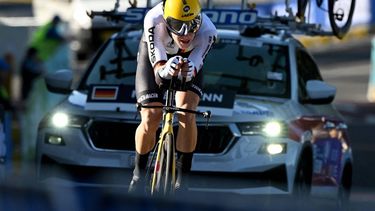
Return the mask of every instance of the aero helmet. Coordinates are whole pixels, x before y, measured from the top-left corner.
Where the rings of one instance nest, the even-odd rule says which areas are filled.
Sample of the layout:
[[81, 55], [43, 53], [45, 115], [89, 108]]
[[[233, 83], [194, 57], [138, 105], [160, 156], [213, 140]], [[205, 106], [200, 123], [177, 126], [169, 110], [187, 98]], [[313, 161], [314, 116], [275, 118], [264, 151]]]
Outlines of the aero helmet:
[[197, 32], [202, 22], [201, 17], [201, 8], [199, 0], [164, 0], [164, 11], [163, 16], [166, 22], [168, 29], [173, 33], [181, 36], [186, 34], [190, 32]]

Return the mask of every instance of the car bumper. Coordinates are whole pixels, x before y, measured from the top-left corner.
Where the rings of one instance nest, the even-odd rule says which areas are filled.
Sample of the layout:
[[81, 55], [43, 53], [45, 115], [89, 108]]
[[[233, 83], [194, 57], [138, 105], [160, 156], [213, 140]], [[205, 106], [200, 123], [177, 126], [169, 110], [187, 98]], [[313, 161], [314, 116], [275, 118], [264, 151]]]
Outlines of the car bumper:
[[[268, 139], [262, 136], [233, 136], [230, 141], [219, 153], [209, 153], [203, 150], [198, 151], [193, 157], [191, 182], [190, 189], [200, 191], [216, 191], [246, 194], [275, 193], [289, 193], [293, 184], [297, 158], [301, 147], [299, 143], [286, 138]], [[79, 128], [70, 128], [66, 131], [54, 128], [44, 128], [39, 131], [37, 148], [38, 178], [44, 180], [51, 178], [61, 178], [80, 183], [97, 183], [127, 185], [130, 181], [134, 164], [134, 150], [118, 150], [97, 148], [91, 139], [86, 130]], [[268, 143], [284, 143], [287, 148], [283, 154], [271, 155], [260, 151], [263, 145]], [[48, 143], [48, 136], [60, 136], [64, 143], [57, 145]], [[123, 141], [134, 142], [133, 136], [125, 135]]]
[[[226, 152], [219, 154], [195, 154], [193, 161], [192, 170], [195, 174], [195, 178], [196, 189], [202, 189], [238, 193], [244, 194], [261, 193], [289, 193], [293, 185], [295, 170], [297, 165], [299, 153], [301, 148], [301, 144], [286, 138], [270, 139], [260, 136], [243, 136], [235, 139], [233, 145]], [[265, 153], [260, 150], [264, 145], [269, 143], [283, 143], [287, 148], [284, 153], [273, 155]]]

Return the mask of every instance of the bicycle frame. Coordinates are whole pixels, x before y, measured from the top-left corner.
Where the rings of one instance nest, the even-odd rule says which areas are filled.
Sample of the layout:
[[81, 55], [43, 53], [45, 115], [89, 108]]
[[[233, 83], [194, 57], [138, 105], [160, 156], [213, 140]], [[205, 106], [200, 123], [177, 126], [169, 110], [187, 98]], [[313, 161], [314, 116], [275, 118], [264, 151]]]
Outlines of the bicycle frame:
[[[183, 108], [175, 107], [173, 104], [176, 90], [174, 87], [174, 83], [177, 79], [178, 81], [177, 76], [172, 78], [171, 83], [167, 89], [166, 93], [166, 97], [165, 104], [161, 106], [153, 106], [143, 105], [137, 102], [137, 108], [162, 108], [163, 112], [162, 127], [160, 135], [152, 157], [152, 162], [155, 159], [153, 170], [153, 174], [151, 180], [151, 194], [152, 196], [157, 188], [160, 188], [160, 180], [165, 172], [167, 179], [164, 180], [164, 195], [174, 191], [176, 183], [176, 172], [175, 141], [173, 127], [174, 114], [177, 112], [184, 112], [202, 115], [203, 117], [207, 119], [206, 128], [208, 127], [208, 123], [211, 116], [211, 112], [209, 111], [202, 112]], [[186, 90], [185, 78], [183, 78], [182, 82], [177, 90]], [[153, 163], [148, 163], [149, 169], [146, 174], [148, 179], [150, 172]], [[166, 171], [163, 167], [164, 163], [164, 159], [167, 159], [165, 164], [167, 169]], [[166, 152], [162, 151], [166, 148], [164, 147], [168, 147]], [[156, 159], [154, 158], [156, 153]], [[170, 175], [171, 179], [168, 179]], [[168, 173], [171, 172], [171, 175]]]
[[[175, 91], [170, 89], [167, 90], [166, 106], [163, 112], [163, 121], [162, 128], [157, 145], [157, 155], [156, 159], [155, 164], [154, 173], [152, 178], [151, 191], [151, 195], [153, 195], [155, 190], [157, 176], [160, 176], [159, 172], [161, 168], [160, 167], [164, 164], [161, 163], [161, 159], [163, 147], [163, 143], [167, 134], [171, 134], [173, 138], [173, 143], [174, 141], [173, 122], [175, 110], [167, 109], [172, 107], [174, 96]], [[172, 166], [172, 183], [173, 187], [172, 190], [174, 190], [174, 187], [176, 179], [176, 160], [175, 156], [173, 156]], [[173, 145], [173, 152], [172, 150], [173, 155], [175, 154], [175, 148]]]

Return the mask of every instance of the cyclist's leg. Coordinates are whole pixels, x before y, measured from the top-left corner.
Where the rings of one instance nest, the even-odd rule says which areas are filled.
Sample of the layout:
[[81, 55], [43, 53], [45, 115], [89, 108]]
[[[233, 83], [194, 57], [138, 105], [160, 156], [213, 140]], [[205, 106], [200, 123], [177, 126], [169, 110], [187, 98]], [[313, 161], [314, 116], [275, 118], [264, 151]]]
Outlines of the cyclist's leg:
[[[142, 120], [136, 130], [135, 140], [136, 144], [135, 167], [133, 173], [133, 177], [129, 188], [129, 192], [135, 192], [139, 190], [143, 189], [144, 180], [146, 173], [146, 167], [149, 155], [151, 151], [155, 144], [156, 131], [158, 129], [162, 114], [160, 109], [141, 109], [141, 116]], [[161, 103], [147, 103], [147, 105], [161, 105]], [[137, 187], [140, 186], [140, 188]]]
[[[177, 151], [177, 161], [176, 166], [177, 170], [176, 191], [186, 191], [189, 185], [189, 175], [192, 161], [193, 153], [195, 149], [197, 142], [197, 130], [195, 114], [187, 113], [178, 113], [179, 127], [177, 137], [176, 145]], [[185, 92], [176, 92], [176, 106], [189, 109], [195, 110], [198, 104], [199, 100], [199, 96], [195, 93], [191, 91]]]
[[[196, 144], [197, 138], [197, 134], [196, 119], [195, 114], [183, 112], [178, 114], [179, 128], [177, 138], [177, 150], [181, 152], [187, 152], [189, 153], [194, 151]], [[192, 110], [196, 110], [198, 104], [200, 99], [197, 94], [189, 90], [190, 91], [184, 92], [176, 92], [176, 106], [182, 108], [190, 109]]]
[[[197, 133], [196, 118], [195, 114], [187, 113], [181, 113], [178, 115], [179, 123], [179, 129], [177, 137], [176, 145], [177, 151], [177, 170], [178, 172], [177, 177], [176, 188], [181, 190], [187, 189], [189, 179], [188, 178], [191, 167], [193, 154], [197, 143]], [[194, 81], [194, 82], [187, 92], [176, 92], [176, 106], [193, 110], [196, 110], [201, 96], [202, 96], [202, 92], [200, 88], [202, 83], [202, 74], [198, 74]]]
[[[142, 108], [140, 112], [141, 116], [141, 122], [136, 130], [135, 137], [136, 152], [135, 163], [135, 168], [133, 172], [133, 177], [129, 188], [129, 192], [142, 191], [144, 183], [143, 178], [144, 180], [149, 153], [155, 145], [155, 135], [162, 117], [162, 109], [148, 109]], [[137, 102], [147, 105], [162, 105], [162, 96], [161, 91], [155, 83], [155, 77], [153, 73], [152, 67], [149, 61], [147, 53], [147, 47], [146, 43], [141, 41], [139, 46], [138, 63], [136, 74], [136, 84]]]
[[188, 189], [190, 181], [190, 173], [192, 162], [193, 152], [186, 153], [186, 152], [177, 151], [177, 158], [176, 163], [177, 175], [175, 189], [178, 191], [185, 191]]
[[[141, 122], [137, 128], [136, 131], [135, 135], [136, 147], [136, 151], [141, 154], [145, 154], [151, 151], [155, 144], [155, 135], [160, 123], [162, 116], [162, 109], [142, 108], [140, 112], [141, 116]], [[149, 103], [145, 103], [145, 105], [153, 106], [152, 105], [160, 106], [163, 105], [159, 102], [151, 102]]]
[[137, 192], [142, 193], [144, 189], [145, 185], [144, 180], [146, 174], [146, 170], [145, 170], [147, 165], [149, 153], [144, 154], [140, 154], [137, 152], [136, 151], [135, 160], [135, 167], [133, 171], [133, 174], [132, 179], [129, 186], [128, 192], [133, 193]]
[[[176, 147], [178, 151], [183, 152], [189, 153], [194, 151], [196, 146], [197, 138], [196, 115], [189, 113], [179, 113], [178, 117], [179, 123], [179, 131], [178, 131]], [[188, 83], [188, 91], [184, 92], [178, 91], [176, 93], [176, 106], [179, 107], [188, 109], [192, 110], [196, 110], [196, 109], [203, 94], [201, 87], [203, 82], [203, 75], [201, 70], [190, 85]]]

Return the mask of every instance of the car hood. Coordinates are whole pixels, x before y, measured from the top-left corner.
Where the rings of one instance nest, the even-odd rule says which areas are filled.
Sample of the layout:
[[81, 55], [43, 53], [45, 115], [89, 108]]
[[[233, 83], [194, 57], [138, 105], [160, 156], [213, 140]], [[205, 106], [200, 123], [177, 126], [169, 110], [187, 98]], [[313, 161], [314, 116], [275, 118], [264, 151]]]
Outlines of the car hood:
[[[293, 101], [287, 99], [241, 96], [236, 96], [233, 103], [233, 107], [225, 109], [213, 106], [199, 106], [197, 110], [204, 111], [209, 110], [213, 113], [210, 122], [230, 122], [261, 121], [273, 119], [288, 119], [288, 117], [299, 115], [297, 109], [292, 109], [297, 105], [293, 105]], [[119, 112], [121, 117], [122, 118], [127, 119], [129, 118], [134, 119], [136, 112], [136, 108], [135, 103], [122, 104], [122, 109], [116, 109], [116, 107], [122, 103], [99, 103], [93, 104], [87, 101], [87, 94], [82, 93], [74, 90], [63, 104], [59, 105], [64, 109], [80, 115], [84, 115], [109, 118], [119, 118]], [[198, 117], [198, 121], [206, 121], [202, 118]], [[104, 104], [110, 107], [103, 107]]]

